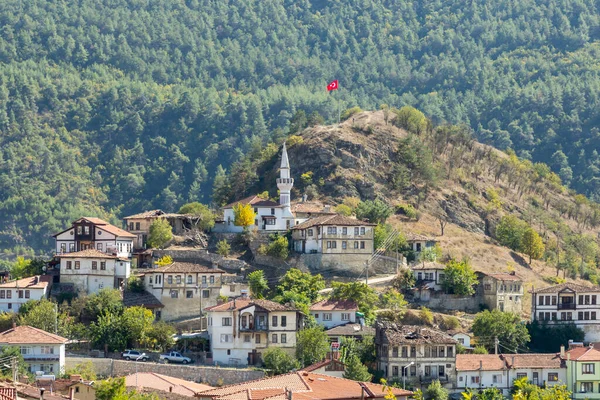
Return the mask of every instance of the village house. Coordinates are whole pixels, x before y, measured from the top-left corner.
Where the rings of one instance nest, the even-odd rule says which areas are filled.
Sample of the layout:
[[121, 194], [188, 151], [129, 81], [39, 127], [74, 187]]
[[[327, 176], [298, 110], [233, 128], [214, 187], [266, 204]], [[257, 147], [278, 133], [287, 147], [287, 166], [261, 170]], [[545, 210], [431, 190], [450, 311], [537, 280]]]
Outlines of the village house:
[[415, 233], [408, 233], [406, 238], [408, 246], [412, 250], [415, 255], [415, 258], [418, 262], [419, 256], [422, 251], [426, 249], [435, 247], [438, 242], [436, 239], [423, 235]]
[[291, 210], [294, 215], [296, 219], [296, 224], [303, 222], [309, 218], [321, 216], [326, 215], [332, 215], [337, 214], [332, 210], [330, 205], [325, 205], [319, 202], [314, 201], [308, 202], [305, 194], [300, 202], [293, 202], [291, 206]]
[[524, 293], [523, 280], [513, 272], [509, 273], [485, 273], [477, 272], [480, 284], [482, 296], [482, 303], [492, 310], [497, 309], [501, 311], [511, 312], [521, 314], [523, 307], [523, 297]]
[[308, 366], [301, 369], [300, 372], [309, 372], [342, 378], [345, 372], [345, 364], [340, 361], [339, 358], [340, 354], [339, 351], [333, 351], [327, 353], [326, 359], [322, 361]]
[[[234, 398], [238, 400], [268, 399], [273, 400], [286, 400], [291, 398], [295, 400], [345, 400], [354, 399], [369, 400], [373, 399], [382, 400], [387, 396], [383, 385], [366, 382], [362, 382], [306, 371], [297, 371], [286, 374], [214, 389], [199, 393], [197, 397], [202, 400], [226, 400]], [[409, 391], [392, 387], [392, 394], [398, 400], [407, 400], [413, 393]]]
[[327, 299], [318, 302], [310, 306], [310, 313], [315, 319], [319, 325], [323, 326], [327, 329], [337, 326], [351, 323], [353, 325], [356, 321], [356, 312], [358, 312], [358, 306], [355, 302], [346, 300], [337, 300]]
[[50, 290], [51, 278], [50, 276], [35, 276], [11, 281], [0, 284], [0, 312], [18, 312], [22, 304], [23, 304], [30, 300], [40, 300], [48, 297]]
[[101, 219], [90, 217], [83, 217], [73, 222], [71, 227], [54, 235], [56, 243], [56, 254], [60, 255], [68, 253], [78, 252], [84, 250], [95, 249], [101, 252], [123, 258], [131, 258], [133, 246], [133, 241], [136, 236]]
[[291, 190], [294, 184], [294, 180], [291, 176], [290, 171], [290, 167], [285, 142], [283, 145], [280, 167], [280, 177], [276, 179], [277, 186], [279, 190], [279, 203], [254, 195], [232, 203], [222, 207], [224, 217], [222, 221], [217, 221], [213, 230], [216, 232], [243, 232], [243, 227], [235, 225], [234, 207], [239, 204], [252, 206], [256, 217], [253, 225], [249, 226], [249, 229], [263, 231], [285, 231], [296, 225], [296, 219], [291, 210]]
[[373, 336], [375, 335], [375, 328], [369, 326], [365, 326], [361, 324], [351, 323], [352, 324], [341, 325], [331, 328], [325, 331], [328, 336], [330, 342], [341, 343], [342, 338], [352, 338], [361, 341], [366, 337]]
[[156, 321], [161, 320], [162, 316], [162, 312], [164, 305], [153, 295], [146, 290], [140, 292], [131, 290], [127, 288], [122, 292], [123, 298], [123, 303], [124, 307], [131, 307], [138, 306], [143, 307], [149, 310], [153, 313]]
[[28, 366], [29, 372], [34, 373], [42, 371], [46, 374], [51, 374], [58, 375], [64, 373], [65, 359], [65, 345], [68, 339], [47, 332], [40, 329], [24, 325], [19, 326], [13, 326], [13, 328], [0, 333], [0, 347], [12, 346], [20, 348], [20, 352]]
[[262, 365], [262, 352], [271, 347], [278, 347], [291, 354], [295, 353], [297, 332], [303, 327], [303, 316], [299, 309], [266, 300], [240, 298], [229, 302], [205, 308], [208, 322], [208, 332], [211, 343], [212, 359], [216, 364], [239, 365]]
[[540, 289], [531, 291], [532, 296], [531, 313], [531, 317], [533, 321], [543, 321], [549, 324], [572, 323], [585, 332], [585, 340], [591, 342], [600, 341], [600, 288], [596, 287], [589, 287], [572, 283], [564, 283]]
[[398, 381], [404, 378], [408, 382], [420, 386], [426, 386], [434, 380], [439, 380], [444, 386], [455, 382], [456, 341], [450, 336], [440, 331], [430, 328], [406, 325], [402, 326], [385, 322], [377, 322], [375, 339], [377, 362], [377, 369], [383, 373], [383, 377], [389, 381]]
[[235, 274], [225, 273], [221, 275], [222, 285], [220, 291], [220, 295], [228, 298], [241, 297], [247, 297], [249, 294], [249, 284], [244, 281], [243, 277]]
[[152, 295], [158, 299], [163, 306], [160, 317], [166, 321], [171, 321], [184, 318], [200, 316], [203, 309], [216, 304], [222, 287], [221, 278], [224, 271], [206, 265], [176, 261], [171, 264], [143, 272], [145, 288]]
[[433, 292], [443, 290], [442, 284], [444, 276], [445, 265], [435, 262], [419, 262], [409, 266], [415, 279], [415, 287], [412, 289], [416, 300], [426, 302], [430, 301]]
[[76, 290], [88, 294], [96, 293], [104, 288], [121, 289], [125, 286], [130, 275], [130, 263], [129, 259], [123, 258], [90, 248], [85, 250], [69, 253], [65, 253], [57, 256], [60, 260], [60, 281], [61, 285], [66, 284], [73, 285]]
[[446, 332], [446, 333], [450, 335], [454, 339], [462, 346], [466, 349], [472, 349], [471, 344], [472, 335], [468, 333], [457, 330], [450, 330]]
[[460, 354], [456, 355], [457, 390], [462, 391], [469, 389], [478, 390], [493, 387], [501, 390], [504, 395], [508, 395], [516, 380], [525, 378], [532, 384], [545, 387], [567, 383], [567, 367], [559, 353], [528, 353], [526, 354]]
[[561, 347], [561, 356], [566, 363], [567, 373], [567, 389], [571, 391], [573, 399], [600, 399], [600, 351], [591, 346], [587, 347], [581, 346], [572, 348], [566, 352]]

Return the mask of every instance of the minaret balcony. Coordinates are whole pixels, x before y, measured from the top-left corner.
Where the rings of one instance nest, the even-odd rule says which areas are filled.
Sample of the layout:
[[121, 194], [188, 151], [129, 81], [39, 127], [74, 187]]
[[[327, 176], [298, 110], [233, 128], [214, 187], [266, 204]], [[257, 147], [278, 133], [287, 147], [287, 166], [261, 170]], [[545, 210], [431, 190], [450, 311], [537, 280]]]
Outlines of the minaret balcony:
[[294, 179], [292, 178], [277, 178], [276, 180], [277, 184], [288, 184], [293, 185], [294, 183]]

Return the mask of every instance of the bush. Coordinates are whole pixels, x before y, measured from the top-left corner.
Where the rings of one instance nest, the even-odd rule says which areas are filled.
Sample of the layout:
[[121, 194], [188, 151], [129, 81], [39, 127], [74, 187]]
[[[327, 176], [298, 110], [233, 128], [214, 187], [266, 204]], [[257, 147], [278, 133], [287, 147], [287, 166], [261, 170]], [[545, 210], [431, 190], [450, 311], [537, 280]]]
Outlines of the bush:
[[284, 260], [289, 256], [289, 245], [288, 240], [285, 236], [281, 236], [276, 234], [270, 236], [270, 243], [266, 246], [262, 244], [259, 248], [259, 253], [264, 254]]
[[343, 121], [346, 120], [352, 116], [363, 111], [360, 107], [356, 106], [345, 110], [341, 113], [340, 119]]
[[128, 280], [127, 284], [130, 291], [133, 292], [137, 293], [141, 293], [145, 291], [144, 281], [138, 277], [132, 275]]
[[401, 204], [396, 206], [395, 214], [405, 215], [407, 218], [412, 219], [418, 220], [418, 213], [417, 211], [412, 205], [408, 204]]
[[147, 243], [149, 247], [154, 248], [161, 248], [167, 244], [173, 237], [172, 230], [171, 226], [167, 220], [163, 218], [160, 218], [153, 221], [149, 229], [149, 233]]
[[337, 213], [344, 216], [350, 216], [353, 214], [353, 210], [348, 206], [344, 204], [339, 204], [341, 205], [336, 206], [334, 210]]
[[286, 373], [294, 369], [299, 368], [299, 364], [298, 360], [293, 357], [280, 348], [274, 347], [266, 350], [263, 357], [265, 367], [273, 372], [273, 374], [278, 375]]
[[433, 314], [430, 309], [426, 308], [428, 307], [421, 306], [419, 312], [419, 317], [421, 321], [424, 325], [433, 325], [434, 319]]
[[446, 330], [452, 330], [456, 329], [461, 326], [460, 325], [459, 319], [453, 316], [448, 316], [443, 319], [443, 328]]
[[224, 240], [220, 240], [217, 244], [217, 254], [221, 255], [221, 256], [225, 257], [229, 256], [231, 250], [231, 246], [230, 245], [226, 239], [222, 239]]

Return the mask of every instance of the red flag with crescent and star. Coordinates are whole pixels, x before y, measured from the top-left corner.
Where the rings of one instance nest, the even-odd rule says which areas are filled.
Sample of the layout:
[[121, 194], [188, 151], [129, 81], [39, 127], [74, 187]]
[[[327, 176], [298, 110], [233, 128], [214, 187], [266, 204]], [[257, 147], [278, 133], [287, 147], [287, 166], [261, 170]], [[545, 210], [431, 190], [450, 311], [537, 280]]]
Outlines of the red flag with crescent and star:
[[337, 90], [338, 88], [338, 80], [336, 79], [327, 85], [327, 91]]

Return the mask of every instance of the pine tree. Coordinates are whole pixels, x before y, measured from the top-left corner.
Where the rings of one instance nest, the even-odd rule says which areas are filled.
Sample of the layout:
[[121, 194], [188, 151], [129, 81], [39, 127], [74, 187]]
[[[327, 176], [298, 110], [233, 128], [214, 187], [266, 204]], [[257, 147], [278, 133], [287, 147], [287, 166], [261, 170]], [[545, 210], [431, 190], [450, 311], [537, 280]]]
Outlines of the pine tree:
[[347, 379], [364, 382], [368, 382], [372, 380], [372, 375], [368, 372], [368, 368], [364, 365], [356, 355], [352, 354], [346, 360], [345, 367], [345, 371], [343, 377]]

